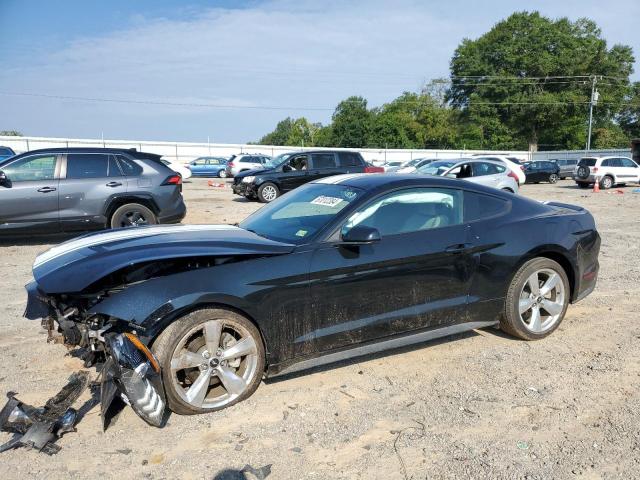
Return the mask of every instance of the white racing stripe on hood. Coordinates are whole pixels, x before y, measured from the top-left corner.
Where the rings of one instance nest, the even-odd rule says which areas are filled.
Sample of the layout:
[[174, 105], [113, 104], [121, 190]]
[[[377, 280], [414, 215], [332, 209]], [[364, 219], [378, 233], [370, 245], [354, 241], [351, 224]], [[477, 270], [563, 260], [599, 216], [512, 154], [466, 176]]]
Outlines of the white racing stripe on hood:
[[175, 225], [167, 226], [133, 227], [106, 232], [75, 240], [70, 240], [52, 248], [37, 256], [34, 264], [34, 268], [65, 254], [84, 248], [123, 240], [167, 234], [188, 232], [209, 231], [232, 230], [240, 228], [230, 225]]
[[321, 179], [314, 182], [314, 183], [331, 184], [338, 184], [344, 181], [359, 177], [365, 175], [365, 173], [357, 173], [353, 174], [345, 174], [332, 176]]

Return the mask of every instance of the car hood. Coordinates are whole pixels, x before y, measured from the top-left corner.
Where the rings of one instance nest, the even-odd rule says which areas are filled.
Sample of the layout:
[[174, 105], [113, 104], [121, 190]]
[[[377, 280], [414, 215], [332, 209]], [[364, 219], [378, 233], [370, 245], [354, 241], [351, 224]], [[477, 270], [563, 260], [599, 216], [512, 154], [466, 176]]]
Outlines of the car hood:
[[158, 225], [114, 230], [86, 235], [63, 243], [41, 254], [36, 258], [33, 268], [33, 275], [40, 291], [47, 294], [79, 292], [105, 276], [127, 266], [145, 262], [173, 258], [240, 255], [276, 255], [290, 253], [296, 246], [270, 240], [238, 227], [226, 225]]
[[235, 176], [237, 178], [242, 178], [248, 176], [254, 176], [263, 174], [267, 173], [271, 173], [275, 172], [275, 169], [271, 168], [267, 169], [259, 169], [247, 170], [242, 172]]

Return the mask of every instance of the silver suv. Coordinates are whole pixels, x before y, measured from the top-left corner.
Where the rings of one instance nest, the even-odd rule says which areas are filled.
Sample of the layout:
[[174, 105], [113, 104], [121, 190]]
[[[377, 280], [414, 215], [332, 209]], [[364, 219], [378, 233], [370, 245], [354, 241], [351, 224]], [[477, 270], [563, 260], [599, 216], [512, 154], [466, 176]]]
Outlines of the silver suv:
[[609, 156], [601, 157], [585, 157], [580, 160], [575, 168], [574, 179], [580, 188], [587, 188], [598, 181], [601, 188], [608, 189], [617, 184], [634, 183], [640, 183], [640, 167], [631, 159], [627, 157]]
[[226, 172], [227, 176], [233, 177], [239, 173], [250, 170], [262, 170], [271, 166], [271, 157], [265, 155], [255, 154], [239, 154], [231, 157], [227, 163]]
[[0, 163], [0, 236], [39, 233], [57, 233], [178, 222], [186, 215], [186, 209], [182, 195], [182, 177], [162, 163], [159, 155], [140, 152], [134, 150], [91, 148], [70, 148], [35, 150], [12, 157]]

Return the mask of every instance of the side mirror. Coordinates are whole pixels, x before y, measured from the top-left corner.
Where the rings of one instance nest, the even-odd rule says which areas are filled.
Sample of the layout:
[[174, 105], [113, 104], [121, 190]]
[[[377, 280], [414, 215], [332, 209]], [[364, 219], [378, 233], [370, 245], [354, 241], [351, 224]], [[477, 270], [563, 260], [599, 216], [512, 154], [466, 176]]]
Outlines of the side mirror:
[[5, 186], [9, 183], [8, 179], [6, 175], [3, 171], [0, 170], [0, 186]]
[[364, 226], [356, 226], [341, 234], [341, 239], [343, 243], [350, 244], [367, 244], [380, 241], [381, 237], [379, 231], [375, 228]]

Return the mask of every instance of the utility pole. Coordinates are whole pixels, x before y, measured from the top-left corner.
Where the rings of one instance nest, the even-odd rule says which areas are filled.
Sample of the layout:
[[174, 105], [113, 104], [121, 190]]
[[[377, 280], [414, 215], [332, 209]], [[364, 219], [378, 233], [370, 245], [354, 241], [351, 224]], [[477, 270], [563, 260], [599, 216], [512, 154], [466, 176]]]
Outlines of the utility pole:
[[586, 144], [586, 148], [587, 152], [590, 150], [591, 146], [592, 124], [593, 116], [593, 107], [598, 103], [599, 93], [596, 88], [597, 76], [592, 76], [591, 78], [592, 84], [590, 104], [589, 118], [588, 135]]

